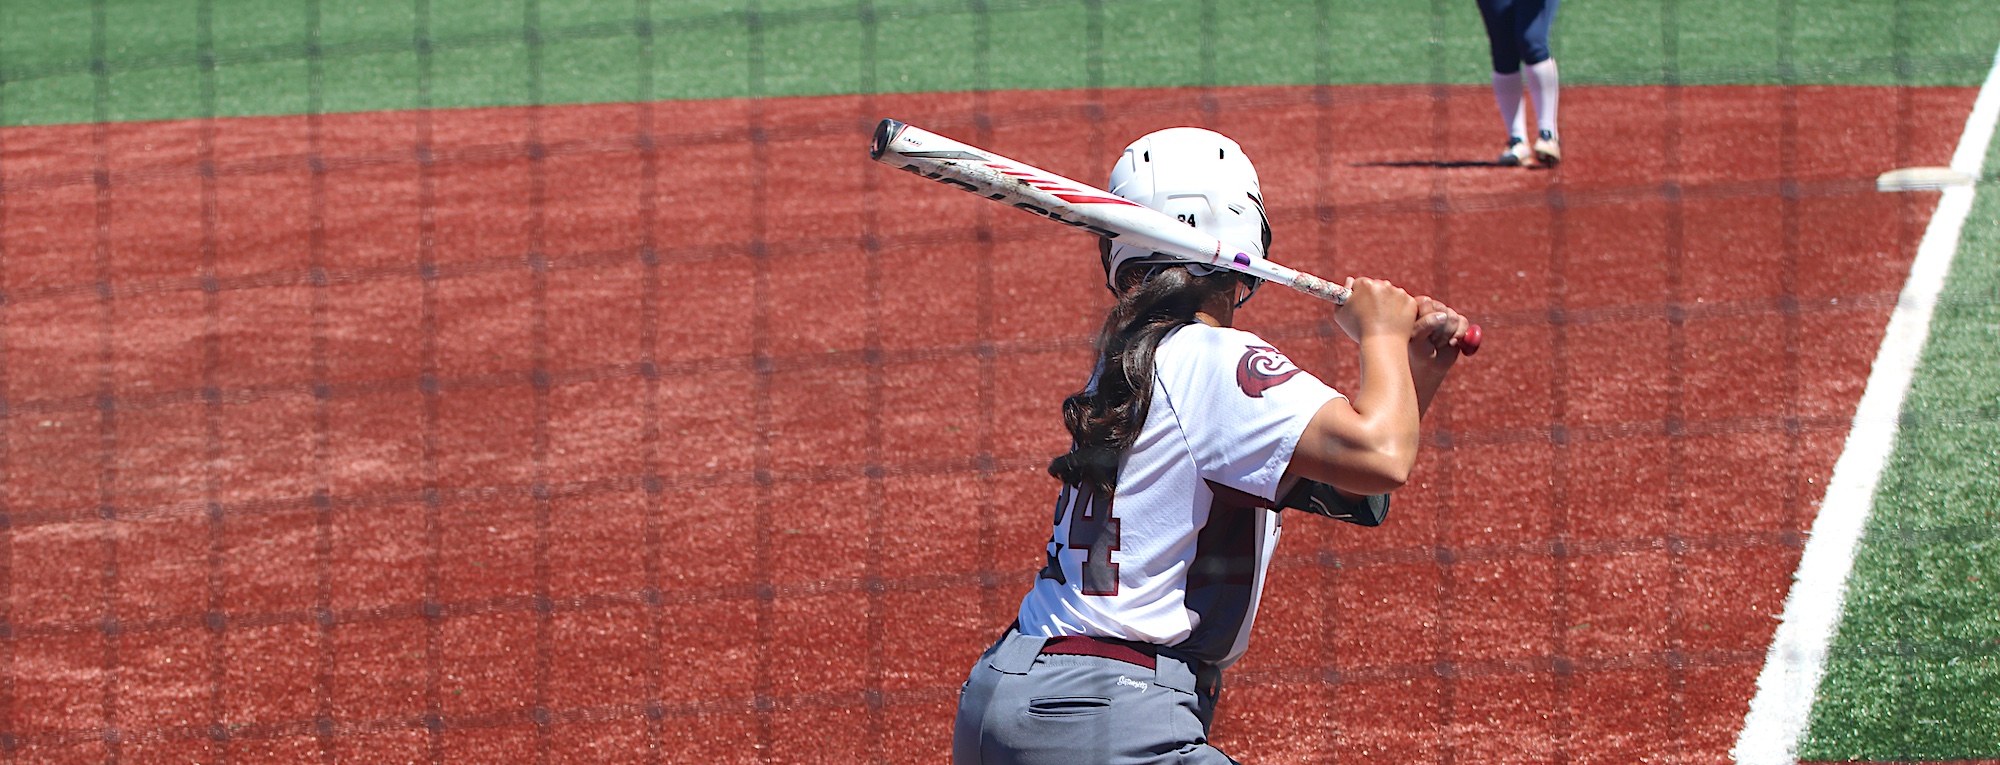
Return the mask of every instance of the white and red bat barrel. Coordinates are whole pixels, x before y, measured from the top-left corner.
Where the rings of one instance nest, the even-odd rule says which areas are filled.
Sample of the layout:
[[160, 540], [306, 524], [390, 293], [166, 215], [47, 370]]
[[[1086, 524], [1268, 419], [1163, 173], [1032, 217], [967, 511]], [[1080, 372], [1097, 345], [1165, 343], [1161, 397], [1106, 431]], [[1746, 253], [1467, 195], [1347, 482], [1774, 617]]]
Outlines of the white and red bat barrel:
[[1117, 196], [1107, 191], [887, 118], [877, 128], [871, 150], [873, 159], [947, 185], [959, 188], [1043, 217], [1132, 245], [1284, 283], [1338, 303], [1345, 301], [1346, 289], [1246, 253], [1167, 215]]

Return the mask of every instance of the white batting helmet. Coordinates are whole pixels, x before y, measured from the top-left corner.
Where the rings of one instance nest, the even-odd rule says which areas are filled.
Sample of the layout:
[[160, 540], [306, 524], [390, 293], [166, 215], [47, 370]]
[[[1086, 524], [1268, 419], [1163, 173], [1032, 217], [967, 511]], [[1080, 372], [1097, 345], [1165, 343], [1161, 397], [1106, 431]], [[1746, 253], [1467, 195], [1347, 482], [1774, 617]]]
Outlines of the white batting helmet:
[[[1109, 190], [1118, 196], [1165, 213], [1254, 256], [1265, 257], [1269, 239], [1269, 230], [1255, 168], [1236, 142], [1216, 132], [1194, 127], [1175, 127], [1146, 134], [1127, 147], [1110, 174]], [[1187, 259], [1113, 241], [1105, 258], [1107, 286], [1115, 291], [1117, 270], [1130, 263], [1188, 263]], [[1200, 263], [1189, 268], [1195, 275], [1205, 275], [1218, 269]]]

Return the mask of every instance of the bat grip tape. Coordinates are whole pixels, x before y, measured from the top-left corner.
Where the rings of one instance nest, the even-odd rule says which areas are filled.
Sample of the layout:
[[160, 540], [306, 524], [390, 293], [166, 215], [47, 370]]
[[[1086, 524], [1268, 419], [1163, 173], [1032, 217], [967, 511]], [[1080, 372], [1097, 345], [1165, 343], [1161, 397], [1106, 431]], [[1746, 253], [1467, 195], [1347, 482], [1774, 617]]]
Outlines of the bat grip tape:
[[1344, 287], [1307, 273], [1301, 272], [1293, 280], [1290, 286], [1294, 289], [1343, 306], [1350, 292]]

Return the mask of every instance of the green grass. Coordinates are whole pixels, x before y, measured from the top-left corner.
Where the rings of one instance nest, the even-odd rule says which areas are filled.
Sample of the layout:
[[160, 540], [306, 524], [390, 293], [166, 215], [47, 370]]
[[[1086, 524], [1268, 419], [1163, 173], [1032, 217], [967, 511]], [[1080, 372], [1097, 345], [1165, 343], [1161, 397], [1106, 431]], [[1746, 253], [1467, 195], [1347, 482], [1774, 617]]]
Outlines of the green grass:
[[[1968, 222], [1905, 407], [1905, 424], [1884, 474], [1850, 580], [1845, 610], [1800, 756], [1812, 760], [1962, 760], [2000, 757], [2000, 464], [2000, 331], [2000, 188], [1983, 187]], [[1987, 155], [1989, 185], [2000, 167], [2000, 141]]]
[[[0, 125], [186, 118], [211, 110], [222, 116], [441, 107], [887, 92], [1275, 84], [1482, 83], [1489, 67], [1479, 17], [1469, 2], [1385, 3], [1378, 0], [884, 0], [653, 0], [642, 16], [635, 0], [565, 2], [462, 0], [221, 0], [170, 2], [11, 0], [0, 4]], [[1570, 0], [1561, 11], [1553, 41], [1568, 84], [1601, 85], [1771, 83], [1977, 85], [2000, 32], [2000, 4], [1976, 0], [1901, 3], [1896, 0]], [[206, 105], [199, 94], [210, 75], [216, 97]], [[101, 55], [103, 83], [92, 72]]]

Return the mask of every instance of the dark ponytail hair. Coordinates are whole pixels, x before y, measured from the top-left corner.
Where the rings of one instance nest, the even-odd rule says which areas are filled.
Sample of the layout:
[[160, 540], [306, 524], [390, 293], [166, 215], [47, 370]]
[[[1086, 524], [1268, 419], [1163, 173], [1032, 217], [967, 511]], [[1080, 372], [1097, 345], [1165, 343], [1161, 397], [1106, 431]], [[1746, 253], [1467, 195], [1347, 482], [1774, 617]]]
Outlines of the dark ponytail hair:
[[1062, 405], [1065, 425], [1072, 438], [1071, 451], [1052, 460], [1047, 472], [1065, 483], [1091, 488], [1110, 498], [1116, 488], [1120, 460], [1125, 450], [1133, 444], [1145, 423], [1154, 381], [1154, 356], [1160, 342], [1175, 328], [1196, 322], [1195, 314], [1220, 296], [1232, 298], [1240, 277], [1222, 270], [1202, 277], [1191, 274], [1185, 265], [1134, 265], [1119, 271], [1117, 304], [1109, 311], [1096, 344], [1099, 353], [1094, 383], [1066, 398]]

